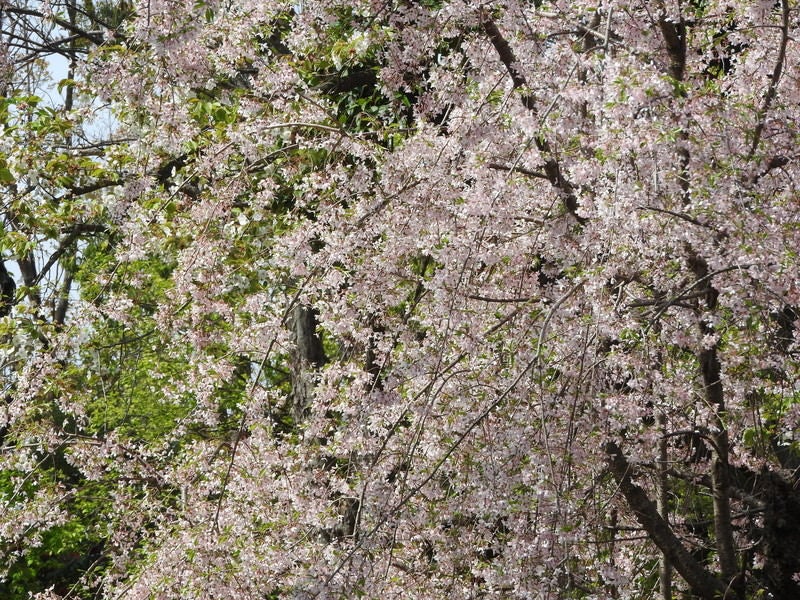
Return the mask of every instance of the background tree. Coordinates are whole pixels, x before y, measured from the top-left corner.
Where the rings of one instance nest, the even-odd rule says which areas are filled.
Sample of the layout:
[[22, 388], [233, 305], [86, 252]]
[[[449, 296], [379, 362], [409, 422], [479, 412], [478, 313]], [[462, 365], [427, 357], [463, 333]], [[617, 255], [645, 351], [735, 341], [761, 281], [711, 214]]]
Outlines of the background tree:
[[[110, 489], [87, 480], [80, 471], [67, 464], [58, 437], [43, 434], [51, 424], [58, 433], [75, 435], [75, 420], [59, 407], [59, 393], [43, 383], [42, 358], [51, 350], [53, 338], [70, 320], [72, 301], [76, 299], [75, 283], [89, 248], [101, 238], [108, 241], [103, 201], [109, 189], [121, 183], [115, 147], [120, 141], [108, 132], [108, 111], [94, 94], [87, 94], [82, 68], [89, 51], [105, 38], [98, 25], [87, 18], [83, 6], [75, 3], [7, 2], [0, 7], [0, 49], [2, 56], [0, 115], [2, 142], [0, 149], [0, 207], [3, 227], [0, 236], [2, 295], [0, 330], [0, 370], [3, 380], [3, 402], [0, 417], [1, 462], [0, 498], [3, 508], [1, 596], [11, 598], [28, 598], [30, 593], [54, 587], [59, 593], [67, 593], [97, 562], [104, 535], [99, 532], [98, 510]], [[60, 356], [57, 363], [66, 369], [71, 358]], [[25, 413], [34, 417], [24, 428]]]

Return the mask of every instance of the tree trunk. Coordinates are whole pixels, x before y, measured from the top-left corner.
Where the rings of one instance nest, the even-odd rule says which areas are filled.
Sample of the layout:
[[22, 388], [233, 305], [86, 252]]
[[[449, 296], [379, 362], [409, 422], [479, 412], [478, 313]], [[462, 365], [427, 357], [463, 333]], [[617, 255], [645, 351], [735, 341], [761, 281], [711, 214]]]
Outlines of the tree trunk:
[[[666, 417], [661, 413], [658, 418], [659, 425], [662, 435], [659, 445], [658, 476], [658, 493], [657, 510], [662, 519], [668, 524], [669, 520], [668, 497], [668, 477], [667, 472], [668, 466], [667, 439], [665, 435], [666, 431]], [[659, 567], [659, 587], [662, 600], [672, 600], [672, 566], [668, 555], [662, 551]]]
[[298, 305], [294, 310], [291, 321], [294, 340], [296, 344], [291, 361], [292, 405], [292, 416], [296, 423], [301, 422], [305, 417], [312, 402], [315, 382], [316, 372], [325, 362], [325, 354], [321, 339], [317, 332], [317, 318], [314, 310], [308, 306]]
[[656, 506], [641, 487], [634, 483], [632, 479], [633, 470], [617, 444], [609, 441], [604, 448], [608, 458], [608, 467], [628, 505], [651, 539], [685, 580], [694, 594], [706, 600], [718, 600], [725, 596], [726, 588], [722, 581], [709, 572], [688, 552], [663, 518], [659, 514]]

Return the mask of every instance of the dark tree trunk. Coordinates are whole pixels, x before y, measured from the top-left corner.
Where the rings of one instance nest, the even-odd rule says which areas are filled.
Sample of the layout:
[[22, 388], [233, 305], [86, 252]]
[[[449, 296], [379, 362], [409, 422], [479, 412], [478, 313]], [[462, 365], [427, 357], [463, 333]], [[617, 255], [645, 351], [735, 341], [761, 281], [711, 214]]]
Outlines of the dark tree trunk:
[[294, 310], [291, 321], [295, 347], [291, 361], [292, 405], [292, 415], [296, 423], [301, 422], [306, 415], [312, 401], [317, 370], [324, 364], [326, 358], [322, 342], [317, 330], [317, 320], [315, 311], [308, 306], [298, 305]]

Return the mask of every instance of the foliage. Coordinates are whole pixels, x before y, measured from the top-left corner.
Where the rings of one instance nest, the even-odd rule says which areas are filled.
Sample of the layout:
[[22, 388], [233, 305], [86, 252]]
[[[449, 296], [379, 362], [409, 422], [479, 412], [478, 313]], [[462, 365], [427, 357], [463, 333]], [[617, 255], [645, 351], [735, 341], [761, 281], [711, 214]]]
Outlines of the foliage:
[[[60, 112], [20, 89], [4, 99], [3, 124], [15, 143], [3, 147], [0, 181], [9, 193], [2, 250], [19, 263], [22, 280], [14, 311], [3, 319], [7, 397], [0, 486], [5, 512], [0, 541], [8, 593], [117, 598], [407, 597], [434, 598], [795, 598], [800, 592], [800, 517], [796, 323], [798, 302], [797, 153], [797, 11], [788, 1], [648, 3], [302, 2], [149, 2], [132, 5], [69, 6], [55, 24], [83, 34], [72, 55], [86, 61], [69, 81], [87, 96], [82, 109]], [[101, 98], [114, 112], [114, 140], [87, 157], [74, 148], [80, 125]], [[47, 288], [34, 266], [65, 272]], [[101, 39], [86, 28], [111, 23]], [[35, 571], [58, 573], [35, 584]], [[73, 565], [76, 552], [93, 558]]]

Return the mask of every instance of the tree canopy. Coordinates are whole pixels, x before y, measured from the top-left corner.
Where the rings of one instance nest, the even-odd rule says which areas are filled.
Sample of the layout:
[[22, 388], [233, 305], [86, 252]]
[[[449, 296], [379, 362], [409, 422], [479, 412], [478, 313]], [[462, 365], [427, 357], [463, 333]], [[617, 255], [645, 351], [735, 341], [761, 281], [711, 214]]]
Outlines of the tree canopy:
[[[11, 598], [205, 599], [268, 598], [794, 599], [800, 596], [800, 474], [797, 319], [800, 308], [798, 166], [800, 134], [798, 10], [789, 0], [648, 2], [400, 0], [54, 2], [7, 0], [0, 7], [0, 184], [2, 192], [0, 355], [4, 386], [0, 428], [0, 595]], [[68, 60], [68, 75], [48, 83], [55, 55]]]

